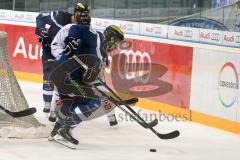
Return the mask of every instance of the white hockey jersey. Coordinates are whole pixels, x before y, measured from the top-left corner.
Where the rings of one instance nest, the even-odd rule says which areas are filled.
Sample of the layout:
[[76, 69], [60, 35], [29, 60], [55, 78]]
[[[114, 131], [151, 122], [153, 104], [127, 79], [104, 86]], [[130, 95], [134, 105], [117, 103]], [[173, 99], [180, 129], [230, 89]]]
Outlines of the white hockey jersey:
[[59, 60], [61, 56], [61, 54], [64, 48], [65, 48], [65, 44], [64, 41], [65, 39], [68, 35], [70, 28], [73, 25], [77, 25], [75, 24], [68, 24], [66, 25], [60, 29], [56, 36], [54, 38], [51, 44], [51, 49], [52, 55], [57, 59], [55, 60]]

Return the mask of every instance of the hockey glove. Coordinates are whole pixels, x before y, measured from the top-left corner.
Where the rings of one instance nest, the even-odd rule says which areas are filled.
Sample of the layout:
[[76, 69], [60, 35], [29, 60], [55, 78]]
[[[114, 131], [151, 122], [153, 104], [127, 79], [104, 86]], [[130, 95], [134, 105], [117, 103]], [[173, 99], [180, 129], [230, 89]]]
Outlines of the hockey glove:
[[83, 82], [85, 83], [89, 83], [94, 82], [97, 78], [99, 74], [100, 70], [98, 67], [91, 67], [93, 68], [88, 68], [84, 74], [83, 77]]
[[38, 35], [38, 40], [41, 44], [42, 43], [43, 46], [46, 46], [48, 41], [48, 33], [45, 28], [43, 28], [39, 30]]
[[68, 37], [65, 39], [65, 43], [66, 45], [63, 51], [67, 57], [68, 58], [72, 57], [77, 49], [79, 41], [78, 39], [72, 37]]

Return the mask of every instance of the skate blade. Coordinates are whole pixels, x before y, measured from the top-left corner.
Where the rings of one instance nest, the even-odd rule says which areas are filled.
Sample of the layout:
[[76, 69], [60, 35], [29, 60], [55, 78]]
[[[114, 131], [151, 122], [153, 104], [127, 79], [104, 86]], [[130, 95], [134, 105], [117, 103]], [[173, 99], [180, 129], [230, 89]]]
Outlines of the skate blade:
[[54, 136], [53, 139], [54, 141], [62, 145], [71, 149], [76, 149], [77, 147], [78, 146], [74, 144], [69, 142], [65, 139], [59, 135], [58, 134]]

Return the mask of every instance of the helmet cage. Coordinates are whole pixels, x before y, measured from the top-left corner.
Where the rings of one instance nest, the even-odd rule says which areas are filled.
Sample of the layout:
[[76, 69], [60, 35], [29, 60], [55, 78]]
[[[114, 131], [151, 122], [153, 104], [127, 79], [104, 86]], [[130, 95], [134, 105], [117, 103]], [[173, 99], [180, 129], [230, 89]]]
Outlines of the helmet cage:
[[90, 14], [90, 10], [88, 9], [88, 5], [82, 2], [78, 3], [77, 3], [74, 9], [74, 15], [76, 20], [78, 24], [89, 25], [90, 25], [91, 19]]
[[114, 25], [110, 25], [112, 26], [107, 27], [104, 32], [105, 38], [104, 45], [105, 51], [107, 51], [108, 52], [113, 50], [117, 48], [117, 46], [124, 38], [123, 32], [122, 32], [120, 28]]

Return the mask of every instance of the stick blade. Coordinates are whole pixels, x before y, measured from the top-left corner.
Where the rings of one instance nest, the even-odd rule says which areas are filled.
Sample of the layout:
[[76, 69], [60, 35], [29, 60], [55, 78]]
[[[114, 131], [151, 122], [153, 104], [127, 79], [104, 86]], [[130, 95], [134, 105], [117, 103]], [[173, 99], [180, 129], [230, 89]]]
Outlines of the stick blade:
[[11, 112], [10, 115], [15, 118], [27, 116], [31, 115], [35, 113], [37, 112], [35, 111], [37, 111], [35, 107], [31, 107], [33, 108], [29, 108], [25, 110], [17, 112]]
[[161, 139], [172, 139], [178, 137], [180, 134], [181, 133], [177, 130], [174, 131], [167, 134], [162, 134], [158, 133], [157, 136]]
[[125, 104], [131, 105], [134, 104], [138, 102], [138, 98], [130, 98], [132, 99], [123, 100], [123, 104], [122, 102], [123, 106]]

